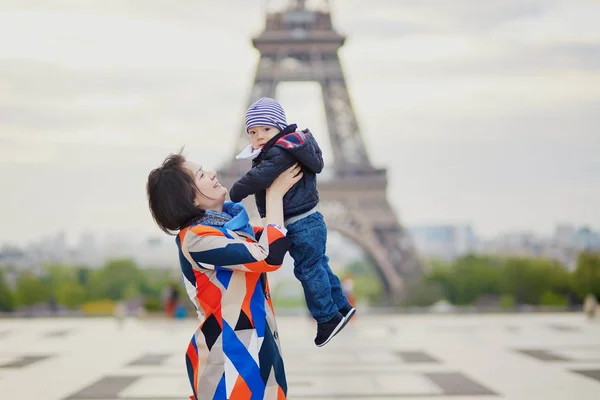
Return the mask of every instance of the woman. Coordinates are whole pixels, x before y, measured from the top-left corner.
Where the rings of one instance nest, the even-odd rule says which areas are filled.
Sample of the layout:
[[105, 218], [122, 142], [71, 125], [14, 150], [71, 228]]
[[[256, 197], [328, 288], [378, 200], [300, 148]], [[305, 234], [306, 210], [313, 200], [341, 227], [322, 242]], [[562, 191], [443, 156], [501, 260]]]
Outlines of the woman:
[[287, 387], [278, 334], [266, 274], [279, 268], [289, 245], [283, 227], [283, 195], [303, 176], [297, 164], [281, 174], [266, 192], [266, 228], [249, 226], [247, 213], [240, 203], [224, 202], [228, 190], [220, 185], [214, 172], [207, 171], [197, 164], [187, 161], [180, 153], [167, 157], [162, 166], [149, 173], [147, 188], [149, 204], [154, 220], [163, 231], [170, 234], [175, 233], [183, 279], [187, 292], [203, 321], [193, 336], [186, 352], [186, 365], [193, 392], [192, 400], [260, 399], [279, 400], [286, 398]]

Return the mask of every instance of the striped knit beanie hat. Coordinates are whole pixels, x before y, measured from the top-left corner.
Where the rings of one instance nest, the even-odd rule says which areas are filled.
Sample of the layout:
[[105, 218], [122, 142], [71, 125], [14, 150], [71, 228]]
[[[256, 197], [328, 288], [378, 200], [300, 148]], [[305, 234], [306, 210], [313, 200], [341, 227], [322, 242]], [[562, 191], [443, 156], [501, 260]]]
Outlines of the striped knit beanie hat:
[[280, 104], [275, 99], [264, 97], [258, 100], [250, 106], [246, 113], [246, 131], [248, 134], [249, 128], [257, 126], [268, 126], [277, 128], [281, 131], [287, 127], [286, 116], [285, 112]]

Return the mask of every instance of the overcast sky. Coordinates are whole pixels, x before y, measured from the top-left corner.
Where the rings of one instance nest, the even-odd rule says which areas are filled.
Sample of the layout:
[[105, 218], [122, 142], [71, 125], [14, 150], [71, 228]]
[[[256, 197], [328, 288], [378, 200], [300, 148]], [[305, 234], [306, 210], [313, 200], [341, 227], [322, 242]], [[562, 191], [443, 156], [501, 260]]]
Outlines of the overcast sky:
[[[549, 234], [557, 222], [588, 224], [600, 230], [600, 2], [592, 0], [428, 0], [371, 0], [333, 0], [335, 26], [349, 38], [340, 53], [351, 95], [372, 163], [389, 169], [389, 198], [405, 224], [471, 223], [478, 233], [488, 236], [519, 229]], [[177, 0], [61, 0], [48, 1], [4, 0], [0, 4], [0, 240], [19, 244], [62, 229], [75, 238], [82, 232], [136, 232], [140, 235], [159, 234], [148, 212], [144, 188], [148, 172], [168, 154], [186, 144], [187, 154], [209, 169], [217, 169], [232, 155], [235, 139], [239, 134], [258, 56], [249, 39], [264, 27], [260, 0]], [[289, 121], [311, 128], [321, 143], [328, 161], [332, 161], [320, 93], [316, 84], [281, 84], [276, 95], [287, 110]]]

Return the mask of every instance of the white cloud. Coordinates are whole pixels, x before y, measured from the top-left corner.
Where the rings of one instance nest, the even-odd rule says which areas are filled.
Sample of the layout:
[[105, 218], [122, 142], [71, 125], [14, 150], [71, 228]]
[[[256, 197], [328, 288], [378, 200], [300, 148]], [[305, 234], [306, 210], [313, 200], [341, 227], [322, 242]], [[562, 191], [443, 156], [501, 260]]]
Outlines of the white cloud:
[[600, 26], [598, 22], [600, 15], [600, 3], [587, 0], [575, 2], [563, 1], [556, 3], [541, 15], [537, 15], [508, 22], [493, 29], [492, 33], [497, 36], [515, 41], [539, 45], [560, 44], [598, 44], [600, 40]]
[[[163, 21], [132, 19], [116, 15], [96, 15], [91, 12], [39, 11], [11, 11], [0, 14], [0, 57], [18, 59], [33, 59], [60, 64], [67, 67], [81, 69], [118, 68], [162, 69], [166, 68], [189, 69], [203, 68], [218, 65], [217, 58], [225, 51], [249, 52], [245, 43], [226, 29], [219, 30], [199, 26], [181, 25], [171, 21]], [[218, 31], [219, 41], [206, 39], [213, 37]], [[19, 32], [18, 40], [14, 40], [15, 32]]]
[[366, 102], [364, 107], [401, 113], [411, 115], [428, 115], [437, 118], [468, 118], [478, 115], [502, 116], [508, 113], [524, 110], [534, 111], [539, 109], [577, 102], [600, 101], [600, 91], [593, 89], [600, 86], [600, 72], [586, 73], [578, 72], [570, 73], [566, 72], [561, 74], [540, 74], [536, 76], [503, 76], [435, 77], [415, 79], [405, 78], [392, 82], [380, 80], [369, 83], [362, 83], [360, 93], [355, 88], [354, 93], [366, 98], [378, 98], [387, 107], [383, 108], [376, 103]]
[[[593, 52], [600, 47], [598, 2], [491, 0], [482, 3], [463, 0], [444, 1], [378, 0], [366, 8], [362, 0], [334, 2], [334, 22], [350, 38], [341, 52], [350, 92], [373, 164], [389, 167], [390, 200], [408, 222], [459, 220], [471, 221], [483, 233], [501, 232], [515, 226], [548, 230], [555, 221], [587, 222], [600, 227], [597, 155], [600, 151], [598, 106], [600, 102], [600, 60]], [[263, 25], [259, 1], [234, 0], [219, 2], [184, 0], [173, 3], [145, 0], [120, 1], [64, 0], [47, 3], [18, 0], [0, 6], [0, 181], [14, 188], [0, 196], [0, 241], [15, 235], [24, 240], [61, 229], [111, 231], [157, 232], [148, 214], [143, 186], [148, 172], [167, 154], [185, 144], [191, 157], [216, 170], [230, 158], [241, 124], [258, 54], [248, 40]], [[322, 143], [328, 163], [333, 162], [317, 85], [287, 84], [277, 92], [292, 121], [311, 128]]]

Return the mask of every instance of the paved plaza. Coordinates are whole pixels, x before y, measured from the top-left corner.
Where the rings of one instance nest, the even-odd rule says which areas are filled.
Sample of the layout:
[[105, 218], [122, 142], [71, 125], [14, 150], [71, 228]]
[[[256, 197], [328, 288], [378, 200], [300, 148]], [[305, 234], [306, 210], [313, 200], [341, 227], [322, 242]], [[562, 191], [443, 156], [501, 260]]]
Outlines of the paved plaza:
[[[316, 348], [312, 343], [315, 328], [309, 319], [301, 317], [279, 317], [279, 327], [287, 373], [290, 399], [365, 399], [421, 399], [428, 398], [462, 400], [506, 399], [511, 400], [600, 400], [600, 323], [587, 323], [581, 314], [522, 314], [518, 315], [361, 315], [325, 348]], [[104, 400], [187, 399], [190, 394], [184, 363], [184, 351], [196, 325], [195, 320], [171, 321], [158, 319], [128, 320], [122, 325], [111, 319], [46, 319], [12, 320], [0, 320], [0, 400]]]

